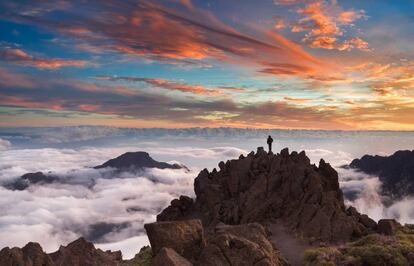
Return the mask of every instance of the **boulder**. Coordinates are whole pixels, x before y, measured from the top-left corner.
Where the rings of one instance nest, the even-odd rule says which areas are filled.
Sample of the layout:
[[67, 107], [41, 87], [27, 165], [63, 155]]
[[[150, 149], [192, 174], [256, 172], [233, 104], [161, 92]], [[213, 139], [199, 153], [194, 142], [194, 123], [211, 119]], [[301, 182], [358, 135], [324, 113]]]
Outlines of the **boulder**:
[[182, 256], [192, 261], [198, 257], [205, 245], [203, 228], [200, 220], [188, 220], [184, 221], [176, 221], [158, 222], [143, 225], [146, 231], [152, 248], [153, 254], [157, 254], [161, 249], [165, 247], [173, 249]]
[[222, 225], [216, 229], [216, 232], [209, 237], [206, 248], [202, 252], [200, 257], [195, 264], [202, 266], [210, 266], [233, 265], [244, 266], [256, 265], [269, 266], [286, 265], [287, 263], [283, 260], [278, 252], [269, 240], [264, 227], [256, 223], [233, 226], [224, 226]]
[[281, 221], [289, 228], [302, 236], [316, 241], [331, 242], [342, 242], [372, 232], [376, 224], [367, 217], [363, 217], [356, 211], [348, 212], [345, 206], [342, 192], [339, 186], [338, 175], [334, 168], [322, 159], [318, 166], [311, 164], [309, 159], [304, 152], [290, 152], [286, 147], [278, 154], [268, 154], [259, 148], [257, 153], [251, 152], [246, 157], [242, 157], [219, 164], [220, 170], [210, 172], [206, 169], [200, 172], [194, 183], [196, 198], [191, 207], [186, 212], [172, 211], [173, 204], [159, 214], [158, 219], [163, 221], [170, 220], [179, 220], [189, 218], [199, 218], [208, 231], [220, 222], [233, 225], [255, 222], [262, 223], [277, 220]]
[[397, 229], [401, 228], [401, 224], [399, 224], [396, 220], [392, 219], [382, 219], [378, 221], [378, 233], [386, 235], [394, 235]]
[[163, 247], [157, 254], [154, 258], [151, 265], [154, 266], [192, 266], [193, 264], [186, 259], [180, 255], [173, 249]]

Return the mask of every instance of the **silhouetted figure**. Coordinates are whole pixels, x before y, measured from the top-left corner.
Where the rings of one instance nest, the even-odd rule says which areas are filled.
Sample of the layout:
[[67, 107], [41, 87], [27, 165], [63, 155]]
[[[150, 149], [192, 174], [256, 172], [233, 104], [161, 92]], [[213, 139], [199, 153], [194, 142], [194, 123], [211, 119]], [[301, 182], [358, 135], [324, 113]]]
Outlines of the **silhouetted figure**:
[[272, 152], [272, 146], [273, 140], [271, 136], [269, 135], [267, 139], [267, 141], [269, 153]]

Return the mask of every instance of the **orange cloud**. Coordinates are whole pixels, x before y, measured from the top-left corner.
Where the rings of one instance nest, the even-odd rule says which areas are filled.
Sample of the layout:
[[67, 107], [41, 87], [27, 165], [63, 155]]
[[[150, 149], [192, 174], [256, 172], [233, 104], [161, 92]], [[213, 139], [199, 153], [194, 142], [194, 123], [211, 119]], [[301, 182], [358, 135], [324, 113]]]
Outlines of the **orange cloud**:
[[[113, 81], [123, 81], [140, 82], [144, 82], [154, 86], [160, 88], [179, 91], [187, 93], [192, 93], [197, 95], [212, 96], [222, 95], [224, 93], [218, 88], [206, 88], [200, 85], [195, 85], [178, 82], [169, 81], [164, 79], [151, 78], [133, 77], [127, 77], [105, 76], [98, 76], [95, 78], [103, 79], [107, 79]], [[228, 88], [222, 86], [221, 89], [226, 90], [240, 90], [242, 89], [232, 87]]]
[[39, 68], [57, 69], [63, 67], [80, 67], [84, 66], [89, 62], [82, 60], [75, 60], [57, 59], [53, 59], [41, 58], [30, 55], [24, 51], [20, 49], [6, 48], [2, 48], [0, 51], [0, 59], [5, 61], [23, 65], [32, 66]]
[[353, 49], [357, 49], [365, 51], [370, 51], [369, 46], [367, 42], [358, 37], [352, 38], [343, 42], [339, 42], [337, 38], [336, 37], [328, 36], [316, 36], [318, 37], [306, 38], [305, 39], [310, 47], [317, 48], [329, 49], [330, 50], [335, 49], [341, 51], [348, 51]]
[[310, 99], [299, 98], [291, 97], [284, 97], [284, 100], [294, 102], [299, 102], [301, 103], [309, 101]]
[[274, 28], [278, 30], [280, 29], [284, 29], [286, 26], [284, 18], [277, 16], [273, 19], [275, 20], [274, 23]]
[[[54, 17], [35, 14], [28, 16], [17, 16], [15, 19], [47, 28], [76, 39], [78, 43], [74, 46], [94, 53], [108, 51], [115, 51], [123, 54], [134, 55], [166, 63], [174, 63], [193, 64], [211, 59], [245, 65], [259, 69], [268, 64], [294, 64], [307, 66], [317, 64], [313, 57], [301, 49], [295, 44], [282, 36], [273, 36], [269, 33], [260, 32], [254, 37], [243, 33], [221, 22], [210, 13], [193, 6], [190, 1], [176, 0], [186, 7], [185, 12], [180, 8], [175, 9], [169, 6], [150, 1], [141, 0], [137, 2], [127, 1], [117, 4], [115, 9], [111, 3], [103, 2], [92, 2], [94, 14], [78, 13], [75, 9], [62, 11], [65, 16], [65, 20], [58, 20]], [[44, 63], [44, 67], [52, 67], [51, 61], [49, 65]], [[96, 14], [106, 14], [104, 18]], [[25, 64], [34, 64], [32, 60]], [[76, 64], [72, 61], [67, 63]]]
[[293, 32], [306, 32], [306, 34], [302, 40], [311, 47], [315, 48], [334, 49], [342, 51], [356, 49], [367, 51], [369, 50], [367, 42], [358, 37], [354, 37], [344, 40], [340, 40], [344, 35], [343, 26], [352, 25], [352, 23], [359, 19], [366, 18], [365, 11], [343, 10], [338, 6], [336, 1], [327, 2], [323, 0], [317, 0], [313, 1], [305, 2], [305, 6], [296, 10], [296, 12], [303, 17], [297, 21], [290, 23], [292, 33]]

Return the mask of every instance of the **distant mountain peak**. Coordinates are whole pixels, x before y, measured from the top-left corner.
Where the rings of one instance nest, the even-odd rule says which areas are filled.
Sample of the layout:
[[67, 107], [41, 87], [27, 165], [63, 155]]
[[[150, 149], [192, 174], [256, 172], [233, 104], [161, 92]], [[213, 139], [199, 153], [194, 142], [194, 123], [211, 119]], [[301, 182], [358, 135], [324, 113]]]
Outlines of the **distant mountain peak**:
[[359, 159], [355, 159], [351, 162], [350, 167], [371, 175], [377, 175], [382, 183], [382, 192], [388, 196], [395, 198], [400, 198], [409, 195], [414, 195], [414, 151], [406, 150], [400, 150], [389, 156], [369, 155], [365, 155]]
[[147, 152], [139, 151], [137, 152], [127, 152], [113, 159], [108, 160], [108, 161], [101, 165], [93, 167], [96, 169], [99, 169], [109, 167], [124, 171], [125, 170], [138, 169], [147, 168], [170, 169], [181, 169], [187, 167], [177, 164], [170, 164], [165, 162], [161, 162], [154, 160]]

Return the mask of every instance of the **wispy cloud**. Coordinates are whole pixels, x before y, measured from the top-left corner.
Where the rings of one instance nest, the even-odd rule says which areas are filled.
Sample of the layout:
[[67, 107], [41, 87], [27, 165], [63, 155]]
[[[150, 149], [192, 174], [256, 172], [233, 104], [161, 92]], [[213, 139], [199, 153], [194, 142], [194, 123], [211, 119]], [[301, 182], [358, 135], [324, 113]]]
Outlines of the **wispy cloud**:
[[[149, 84], [156, 87], [165, 89], [170, 90], [174, 90], [198, 95], [213, 96], [222, 95], [225, 89], [221, 90], [216, 88], [206, 88], [200, 85], [193, 85], [180, 82], [175, 82], [163, 79], [154, 78], [132, 77], [110, 76], [96, 76], [96, 78], [101, 79], [106, 79], [112, 81], [122, 81], [137, 82], [141, 82]], [[226, 90], [235, 90], [234, 87]]]
[[63, 67], [82, 67], [88, 64], [88, 62], [84, 60], [75, 60], [52, 58], [44, 58], [31, 55], [24, 51], [20, 49], [3, 47], [0, 47], [0, 60], [7, 61], [5, 62], [11, 63], [34, 67], [44, 69], [57, 69]]
[[259, 68], [264, 64], [293, 64], [317, 67], [314, 60], [308, 60], [313, 57], [302, 50], [294, 49], [285, 44], [290, 41], [282, 36], [275, 38], [269, 38], [264, 32], [257, 34], [262, 37], [253, 37], [243, 33], [221, 22], [210, 13], [195, 7], [188, 1], [183, 2], [185, 10], [170, 7], [153, 2], [141, 0], [137, 2], [129, 1], [118, 2], [108, 1], [104, 2], [98, 1], [87, 2], [92, 8], [88, 8], [89, 12], [80, 12], [82, 3], [73, 6], [63, 10], [59, 9], [55, 11], [63, 16], [52, 16], [47, 13], [38, 13], [22, 14], [16, 4], [14, 11], [9, 10], [4, 17], [10, 20], [35, 24], [50, 30], [77, 40], [77, 47], [86, 47], [95, 51], [113, 51], [123, 54], [139, 56], [166, 63], [170, 62], [175, 63], [179, 60], [185, 62], [189, 60], [201, 61], [209, 59], [252, 66]]

